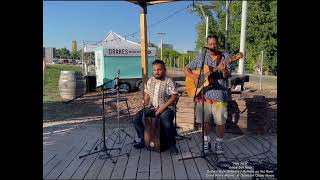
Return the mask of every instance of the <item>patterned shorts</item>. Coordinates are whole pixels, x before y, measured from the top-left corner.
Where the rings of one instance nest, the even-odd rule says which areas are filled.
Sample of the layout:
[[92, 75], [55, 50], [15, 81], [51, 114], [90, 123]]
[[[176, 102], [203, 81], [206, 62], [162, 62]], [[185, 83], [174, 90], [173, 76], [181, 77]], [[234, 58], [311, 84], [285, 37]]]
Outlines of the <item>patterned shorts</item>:
[[[215, 124], [218, 125], [223, 125], [226, 123], [227, 117], [227, 106], [221, 105], [216, 105], [212, 104], [204, 103], [204, 122], [209, 122], [213, 119]], [[196, 110], [196, 122], [198, 123], [202, 123], [202, 103], [197, 103]]]

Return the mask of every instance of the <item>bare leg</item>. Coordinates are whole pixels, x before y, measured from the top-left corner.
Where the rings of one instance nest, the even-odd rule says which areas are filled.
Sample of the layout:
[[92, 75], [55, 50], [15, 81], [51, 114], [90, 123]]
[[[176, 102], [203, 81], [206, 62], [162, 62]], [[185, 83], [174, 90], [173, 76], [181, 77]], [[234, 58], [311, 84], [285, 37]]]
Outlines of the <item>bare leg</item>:
[[222, 139], [224, 136], [225, 125], [216, 125], [216, 133], [217, 137]]
[[208, 136], [209, 132], [210, 134], [211, 126], [211, 122], [205, 122], [204, 127], [204, 135], [207, 136]]

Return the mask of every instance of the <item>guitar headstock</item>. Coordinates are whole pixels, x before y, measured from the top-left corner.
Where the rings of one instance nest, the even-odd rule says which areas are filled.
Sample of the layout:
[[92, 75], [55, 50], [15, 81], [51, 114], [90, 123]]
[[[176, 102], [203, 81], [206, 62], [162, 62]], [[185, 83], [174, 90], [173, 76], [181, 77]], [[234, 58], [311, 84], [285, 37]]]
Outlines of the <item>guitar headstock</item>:
[[231, 62], [238, 60], [244, 57], [243, 53], [241, 52], [240, 52], [235, 55], [230, 57], [229, 60]]

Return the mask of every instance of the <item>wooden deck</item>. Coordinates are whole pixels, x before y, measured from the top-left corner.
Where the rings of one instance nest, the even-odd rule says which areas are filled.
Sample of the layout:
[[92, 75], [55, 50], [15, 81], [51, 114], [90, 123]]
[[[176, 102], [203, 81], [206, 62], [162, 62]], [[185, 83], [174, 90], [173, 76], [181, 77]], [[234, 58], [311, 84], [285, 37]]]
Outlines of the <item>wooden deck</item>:
[[[217, 172], [220, 168], [218, 162], [225, 161], [237, 163], [242, 163], [250, 161], [271, 162], [277, 164], [277, 144], [275, 135], [254, 136], [226, 133], [224, 141], [224, 154], [207, 156], [208, 161], [203, 158], [186, 159], [180, 160], [179, 159], [199, 154], [202, 148], [201, 131], [191, 131], [185, 130], [186, 135], [192, 140], [177, 140], [177, 147], [180, 152], [178, 155], [171, 155], [169, 151], [159, 153], [143, 149], [139, 150], [132, 147], [133, 139], [123, 133], [119, 133], [122, 143], [118, 143], [117, 135], [113, 132], [118, 125], [108, 124], [106, 130], [108, 139], [106, 140], [107, 148], [113, 148], [122, 147], [122, 150], [111, 150], [110, 155], [123, 155], [118, 157], [113, 157], [114, 163], [109, 159], [99, 158], [103, 153], [97, 153], [81, 158], [78, 157], [94, 151], [95, 147], [100, 148], [99, 144], [102, 139], [102, 123], [99, 121], [90, 123], [76, 124], [70, 124], [62, 127], [52, 127], [44, 128], [43, 138], [43, 178], [46, 179], [252, 179], [244, 176], [245, 173], [240, 174], [240, 177], [231, 177], [231, 173], [216, 173], [216, 177], [213, 176], [213, 171]], [[133, 126], [131, 124], [122, 126], [130, 135], [136, 138], [136, 134]], [[211, 138], [215, 139], [215, 134], [211, 134]], [[264, 179], [276, 179], [274, 178], [261, 178]], [[126, 153], [130, 154], [127, 157]]]

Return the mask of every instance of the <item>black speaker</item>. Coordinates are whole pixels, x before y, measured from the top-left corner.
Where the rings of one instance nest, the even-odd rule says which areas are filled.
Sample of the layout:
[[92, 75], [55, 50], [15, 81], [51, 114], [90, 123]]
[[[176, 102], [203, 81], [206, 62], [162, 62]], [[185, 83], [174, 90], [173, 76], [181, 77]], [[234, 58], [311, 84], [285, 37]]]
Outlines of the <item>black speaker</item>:
[[88, 92], [92, 92], [96, 91], [96, 76], [86, 76], [87, 91]]

